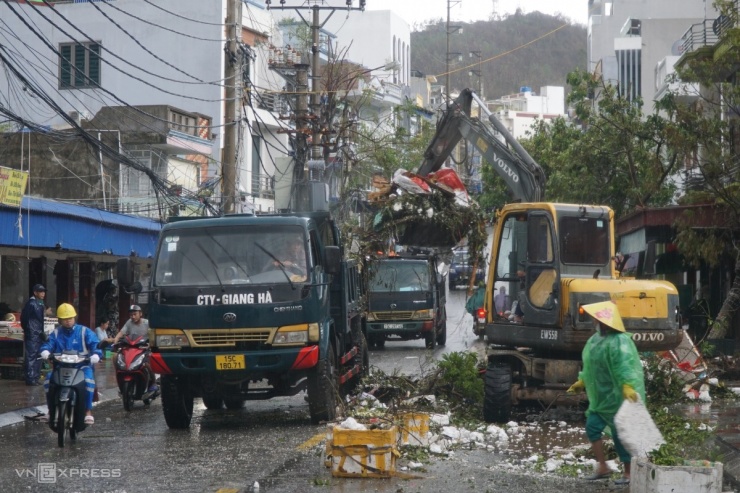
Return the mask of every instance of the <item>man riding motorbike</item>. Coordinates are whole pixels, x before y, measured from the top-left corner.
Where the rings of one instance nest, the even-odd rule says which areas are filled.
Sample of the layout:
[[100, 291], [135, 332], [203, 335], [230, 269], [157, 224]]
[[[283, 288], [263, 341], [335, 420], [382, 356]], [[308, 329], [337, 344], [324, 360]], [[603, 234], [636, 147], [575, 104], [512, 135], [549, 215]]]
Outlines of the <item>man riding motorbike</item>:
[[[87, 327], [76, 323], [75, 318], [77, 314], [73, 306], [67, 303], [62, 303], [57, 310], [57, 317], [60, 323], [49, 336], [48, 340], [40, 347], [42, 359], [48, 359], [51, 353], [60, 353], [66, 350], [76, 351], [83, 354], [90, 354], [90, 364], [94, 365], [102, 358], [102, 352], [98, 347], [99, 341], [94, 331]], [[86, 415], [84, 420], [85, 424], [90, 425], [94, 423], [94, 418], [92, 414], [93, 400], [95, 388], [95, 381], [92, 366], [81, 366], [85, 376], [86, 388]], [[47, 398], [47, 405], [51, 410], [49, 399], [54, 396], [50, 391], [49, 380], [52, 372], [47, 374], [44, 386]]]
[[[148, 338], [149, 323], [147, 319], [142, 317], [142, 311], [140, 305], [131, 305], [129, 309], [130, 318], [114, 338], [113, 343], [116, 344], [125, 336]], [[156, 382], [156, 376], [148, 361], [146, 364], [148, 368], [150, 377], [148, 393], [155, 393], [158, 389]]]

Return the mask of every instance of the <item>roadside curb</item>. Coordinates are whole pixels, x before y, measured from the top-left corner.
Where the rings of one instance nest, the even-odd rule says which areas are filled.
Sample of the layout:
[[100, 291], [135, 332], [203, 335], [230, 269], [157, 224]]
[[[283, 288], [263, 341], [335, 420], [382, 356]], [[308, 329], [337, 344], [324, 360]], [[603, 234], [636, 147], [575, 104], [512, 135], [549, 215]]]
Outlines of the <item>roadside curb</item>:
[[[17, 410], [10, 411], [0, 414], [0, 428], [16, 424], [27, 421], [25, 416], [35, 416], [39, 414], [45, 414], [48, 412], [48, 408], [45, 404], [43, 405], [29, 407]], [[117, 388], [103, 390], [99, 392], [99, 401], [93, 404], [94, 407], [104, 402], [112, 400], [119, 399]]]

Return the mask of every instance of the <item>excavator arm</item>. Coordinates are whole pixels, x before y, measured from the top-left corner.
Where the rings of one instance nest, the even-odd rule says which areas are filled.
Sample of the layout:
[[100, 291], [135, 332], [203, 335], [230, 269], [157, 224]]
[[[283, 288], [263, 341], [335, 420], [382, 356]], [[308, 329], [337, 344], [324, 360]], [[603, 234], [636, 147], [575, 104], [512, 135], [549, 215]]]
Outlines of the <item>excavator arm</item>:
[[[464, 89], [460, 95], [448, 108], [438, 123], [436, 133], [424, 155], [424, 160], [416, 174], [424, 176], [440, 169], [459, 141], [464, 138], [473, 145], [506, 183], [515, 200], [527, 202], [540, 202], [544, 195], [545, 175], [543, 170], [509, 132], [504, 126], [488, 109], [483, 101], [471, 89]], [[488, 121], [471, 117], [472, 100], [478, 103], [481, 113], [487, 116]]]

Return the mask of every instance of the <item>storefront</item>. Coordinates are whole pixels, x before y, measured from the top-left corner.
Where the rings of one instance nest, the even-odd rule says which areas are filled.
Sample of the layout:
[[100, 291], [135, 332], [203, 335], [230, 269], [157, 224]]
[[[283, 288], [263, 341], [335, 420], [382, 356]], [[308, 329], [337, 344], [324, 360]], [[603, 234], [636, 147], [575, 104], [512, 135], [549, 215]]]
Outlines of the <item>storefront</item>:
[[[38, 198], [24, 197], [20, 209], [0, 204], [0, 321], [4, 320], [9, 312], [17, 317], [31, 294], [31, 287], [38, 282], [47, 288], [46, 304], [54, 310], [61, 303], [71, 303], [78, 312], [78, 322], [93, 328], [102, 315], [117, 319], [119, 312], [127, 313], [126, 308], [132, 300], [131, 296], [117, 289], [115, 268], [117, 259], [130, 256], [136, 260], [137, 272], [141, 279], [147, 278], [161, 224], [146, 218], [114, 213], [97, 209]], [[7, 345], [22, 339], [22, 333], [12, 329], [12, 324], [4, 324], [0, 331], [0, 364], [17, 361], [19, 347]], [[126, 319], [124, 315], [122, 322], [110, 324], [117, 329]]]

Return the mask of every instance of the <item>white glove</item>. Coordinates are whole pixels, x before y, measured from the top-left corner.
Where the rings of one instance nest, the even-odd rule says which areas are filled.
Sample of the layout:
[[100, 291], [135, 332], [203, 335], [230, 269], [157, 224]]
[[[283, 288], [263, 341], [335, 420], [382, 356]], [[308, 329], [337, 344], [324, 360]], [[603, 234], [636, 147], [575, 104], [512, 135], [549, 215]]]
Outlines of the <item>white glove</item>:
[[50, 354], [51, 353], [47, 350], [45, 350], [41, 352], [40, 355], [42, 359], [46, 360], [49, 358]]
[[90, 357], [90, 361], [93, 365], [99, 362], [100, 361], [100, 357], [96, 354], [94, 354]]

